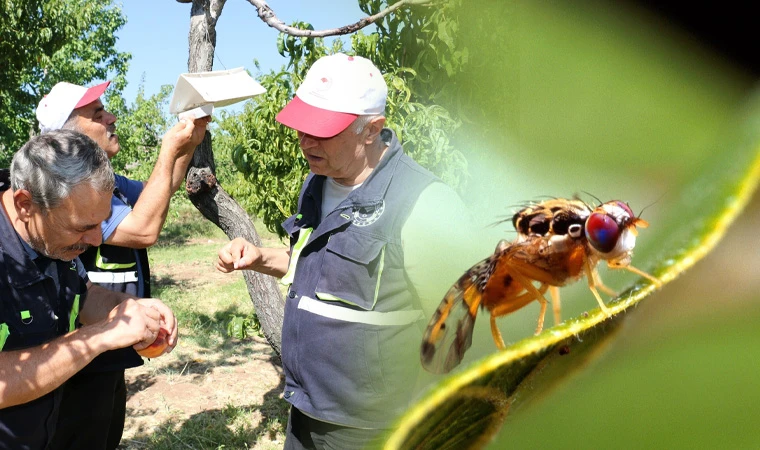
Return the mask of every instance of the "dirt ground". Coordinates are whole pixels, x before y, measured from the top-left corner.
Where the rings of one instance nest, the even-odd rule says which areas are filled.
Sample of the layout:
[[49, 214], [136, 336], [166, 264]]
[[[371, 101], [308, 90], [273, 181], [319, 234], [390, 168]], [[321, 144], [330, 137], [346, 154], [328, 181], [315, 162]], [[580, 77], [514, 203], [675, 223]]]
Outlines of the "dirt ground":
[[[238, 341], [213, 350], [194, 348], [184, 340], [171, 354], [147, 361], [143, 366], [126, 370], [128, 397], [125, 429], [120, 448], [132, 450], [154, 448], [156, 438], [163, 442], [173, 442], [170, 438], [162, 439], [163, 435], [174, 435], [176, 440], [185, 441], [184, 436], [197, 434], [201, 440], [204, 433], [186, 429], [191, 426], [199, 430], [229, 416], [230, 409], [240, 409], [248, 422], [244, 426], [260, 435], [253, 449], [274, 449], [282, 447], [284, 423], [271, 425], [288, 408], [281, 396], [283, 379], [280, 359], [263, 338], [254, 337], [243, 341]], [[221, 285], [235, 281], [240, 274], [224, 275], [212, 269], [208, 260], [186, 263], [173, 263], [169, 265], [152, 265], [153, 278], [186, 284], [190, 288], [201, 287], [205, 284]], [[181, 448], [235, 448], [235, 446], [195, 444], [191, 441]], [[217, 433], [215, 437], [224, 442], [224, 436]], [[161, 448], [174, 448], [170, 443]]]

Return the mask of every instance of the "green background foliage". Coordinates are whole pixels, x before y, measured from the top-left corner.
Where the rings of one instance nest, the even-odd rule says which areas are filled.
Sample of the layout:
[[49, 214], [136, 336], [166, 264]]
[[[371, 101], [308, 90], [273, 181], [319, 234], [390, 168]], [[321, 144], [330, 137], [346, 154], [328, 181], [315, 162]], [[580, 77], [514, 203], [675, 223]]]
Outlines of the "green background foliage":
[[174, 123], [175, 119], [170, 119], [166, 112], [173, 86], [164, 85], [158, 93], [146, 97], [142, 84], [137, 93], [137, 97], [132, 104], [127, 105], [125, 100], [115, 92], [108, 92], [106, 104], [107, 109], [118, 117], [116, 123], [120, 146], [120, 151], [112, 160], [112, 164], [116, 172], [137, 180], [147, 180], [155, 164], [161, 143], [161, 137], [170, 126]]

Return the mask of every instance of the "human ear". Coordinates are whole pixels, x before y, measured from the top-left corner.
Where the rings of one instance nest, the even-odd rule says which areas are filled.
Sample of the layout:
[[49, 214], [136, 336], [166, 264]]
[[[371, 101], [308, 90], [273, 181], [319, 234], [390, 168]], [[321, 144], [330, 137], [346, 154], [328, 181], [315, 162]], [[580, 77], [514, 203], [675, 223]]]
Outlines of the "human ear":
[[370, 144], [376, 141], [384, 126], [386, 119], [384, 116], [378, 116], [370, 121], [365, 128], [365, 129], [369, 130], [367, 137], [366, 143]]
[[28, 191], [24, 189], [17, 189], [13, 194], [14, 205], [19, 219], [26, 223], [30, 221], [32, 215], [36, 213], [39, 209], [37, 205], [33, 202], [32, 194]]

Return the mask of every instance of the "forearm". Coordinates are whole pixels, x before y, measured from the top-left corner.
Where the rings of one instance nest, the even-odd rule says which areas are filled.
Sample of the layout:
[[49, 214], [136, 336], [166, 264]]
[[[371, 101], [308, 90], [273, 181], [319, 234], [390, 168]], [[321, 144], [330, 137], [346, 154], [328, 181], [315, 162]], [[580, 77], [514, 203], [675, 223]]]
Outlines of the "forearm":
[[94, 323], [105, 319], [116, 306], [125, 300], [133, 297], [124, 293], [112, 291], [99, 286], [90, 284], [88, 288], [87, 298], [79, 314], [79, 321], [85, 325]]
[[287, 272], [289, 261], [289, 253], [288, 249], [272, 248], [260, 248], [261, 256], [260, 260], [256, 263], [243, 269], [252, 270], [279, 278], [282, 278]]
[[40, 346], [22, 350], [0, 352], [0, 409], [28, 402], [40, 397], [52, 391], [80, 370], [99, 354], [108, 348], [95, 326], [81, 328]]
[[172, 176], [172, 194], [176, 192], [180, 187], [186, 176], [188, 168], [192, 160], [193, 156], [192, 154], [188, 155], [185, 155], [177, 159], [174, 165]]
[[129, 212], [118, 224], [114, 231], [105, 242], [107, 244], [138, 249], [150, 247], [156, 243], [167, 216], [170, 200], [173, 193], [172, 182], [174, 161], [167, 155], [162, 152], [159, 157], [149, 179], [145, 184], [139, 197]]
[[156, 243], [167, 216], [170, 199], [182, 183], [194, 150], [203, 138], [208, 118], [203, 118], [193, 122], [181, 121], [168, 131], [164, 137], [158, 159], [151, 174], [131, 212], [122, 220], [106, 241], [107, 244], [133, 248], [146, 248]]

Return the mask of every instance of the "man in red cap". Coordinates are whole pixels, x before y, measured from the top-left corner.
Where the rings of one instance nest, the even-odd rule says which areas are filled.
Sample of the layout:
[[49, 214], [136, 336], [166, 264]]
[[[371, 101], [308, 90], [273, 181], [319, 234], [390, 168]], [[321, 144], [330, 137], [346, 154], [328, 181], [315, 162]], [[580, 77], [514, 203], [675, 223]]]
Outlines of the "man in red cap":
[[282, 224], [292, 240], [289, 250], [256, 247], [243, 239], [235, 239], [218, 251], [218, 271], [253, 270], [279, 277], [288, 287], [282, 336], [282, 359], [285, 377], [284, 398], [292, 405], [286, 433], [285, 449], [361, 448], [375, 438], [413, 400], [420, 367], [419, 351], [424, 325], [450, 285], [472, 261], [462, 257], [462, 267], [438, 272], [438, 284], [426, 284], [440, 257], [419, 258], [423, 253], [446, 252], [451, 224], [469, 216], [455, 192], [405, 154], [394, 132], [384, 126], [387, 88], [382, 74], [368, 59], [337, 53], [317, 60], [308, 72], [295, 96], [278, 115], [276, 120], [295, 130], [310, 170], [300, 193], [297, 212]]
[[[102, 245], [89, 249], [80, 256], [91, 282], [114, 291], [127, 293], [139, 297], [150, 297], [150, 274], [146, 249], [157, 241], [167, 215], [170, 199], [182, 183], [194, 151], [203, 138], [210, 117], [181, 121], [165, 134], [156, 164], [147, 182], [136, 181], [117, 175], [111, 206], [111, 214], [102, 224]], [[58, 428], [52, 444], [52, 449], [114, 449], [120, 442], [124, 426], [126, 403], [125, 369], [141, 365], [144, 361], [131, 347], [104, 353], [67, 382], [64, 391]], [[100, 99], [110, 81], [88, 88], [61, 81], [39, 103], [36, 113], [42, 134], [59, 129], [71, 129], [92, 138], [112, 159], [120, 150], [119, 138], [115, 131], [116, 117], [105, 109]]]

